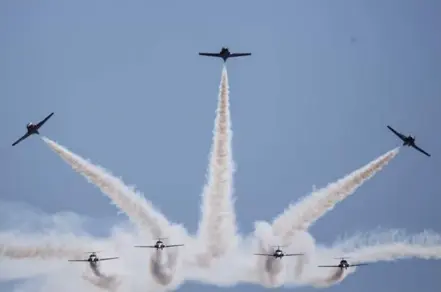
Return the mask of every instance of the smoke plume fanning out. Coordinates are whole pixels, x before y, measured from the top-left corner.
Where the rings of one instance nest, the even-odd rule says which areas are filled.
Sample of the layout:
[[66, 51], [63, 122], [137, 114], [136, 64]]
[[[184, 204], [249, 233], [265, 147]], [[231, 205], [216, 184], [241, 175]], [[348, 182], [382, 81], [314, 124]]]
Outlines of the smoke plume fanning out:
[[[229, 91], [227, 70], [223, 67], [206, 185], [203, 189], [200, 225], [196, 236], [190, 236], [183, 226], [171, 223], [142, 195], [102, 168], [73, 153], [50, 139], [43, 137], [43, 141], [75, 170], [100, 189], [120, 209], [127, 214], [130, 220], [138, 228], [116, 227], [108, 238], [98, 238], [88, 235], [67, 234], [56, 230], [43, 234], [22, 234], [9, 230], [0, 232], [0, 281], [15, 279], [30, 279], [20, 287], [21, 291], [94, 291], [98, 288], [109, 291], [162, 291], [175, 289], [188, 280], [223, 286], [231, 286], [241, 283], [259, 284], [268, 287], [293, 286], [305, 286], [326, 287], [339, 282], [356, 270], [352, 268], [347, 270], [318, 268], [317, 265], [338, 264], [334, 257], [343, 255], [350, 257], [350, 262], [370, 263], [410, 258], [439, 259], [441, 255], [441, 236], [427, 232], [412, 237], [395, 231], [367, 233], [341, 240], [331, 247], [319, 246], [307, 229], [339, 202], [352, 194], [366, 181], [379, 171], [397, 155], [398, 149], [391, 150], [363, 167], [324, 188], [317, 190], [296, 204], [290, 206], [270, 224], [266, 222], [256, 222], [254, 233], [247, 236], [238, 235], [234, 208], [233, 183], [232, 134], [229, 107]], [[83, 265], [67, 263], [67, 259], [83, 258], [89, 249], [110, 251], [121, 258], [114, 261], [103, 262], [99, 269], [91, 270], [87, 263]], [[152, 244], [157, 237], [166, 237], [170, 244], [185, 243], [185, 247], [169, 248], [159, 251], [152, 249], [135, 249], [133, 245]], [[279, 244], [285, 253], [303, 253], [303, 256], [278, 259], [252, 255], [256, 253], [272, 253]], [[86, 273], [81, 277], [87, 281], [79, 281], [82, 272]]]

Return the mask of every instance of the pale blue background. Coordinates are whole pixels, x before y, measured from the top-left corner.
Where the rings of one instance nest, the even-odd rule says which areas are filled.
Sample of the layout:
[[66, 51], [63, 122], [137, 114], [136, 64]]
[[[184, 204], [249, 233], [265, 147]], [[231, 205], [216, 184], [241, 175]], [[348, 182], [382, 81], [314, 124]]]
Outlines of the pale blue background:
[[[379, 226], [387, 228], [403, 227], [414, 233], [429, 227], [441, 233], [439, 206], [441, 202], [440, 161], [441, 137], [438, 130], [441, 120], [441, 37], [439, 33], [441, 2], [436, 0], [296, 1], [179, 1], [165, 3], [145, 1], [10, 1], [0, 2], [0, 122], [2, 129], [0, 144], [1, 201], [25, 202], [45, 212], [71, 211], [100, 219], [92, 232], [102, 234], [104, 228], [126, 217], [118, 216], [107, 198], [72, 170], [37, 138], [33, 137], [13, 148], [10, 144], [25, 132], [25, 123], [39, 120], [53, 110], [56, 114], [42, 129], [42, 133], [124, 177], [126, 182], [135, 184], [173, 221], [182, 222], [194, 233], [198, 224], [200, 197], [206, 170], [221, 70], [221, 61], [197, 56], [198, 51], [218, 51], [223, 44], [235, 52], [252, 51], [253, 57], [228, 61], [232, 106], [234, 156], [239, 168], [235, 176], [238, 217], [241, 233], [251, 233], [255, 219], [272, 220], [289, 202], [310, 191], [312, 185], [322, 186], [361, 166], [400, 143], [385, 127], [390, 124], [406, 134], [415, 134], [419, 145], [433, 155], [431, 159], [405, 148], [386, 169], [312, 228], [313, 235], [322, 243], [332, 243], [340, 234], [371, 230]], [[382, 263], [362, 269], [328, 291], [435, 291], [441, 289], [441, 263], [433, 261], [407, 260], [393, 263]], [[206, 287], [210, 290], [261, 291], [259, 286], [241, 286], [234, 288]], [[205, 291], [205, 285], [185, 284], [182, 291]], [[15, 284], [1, 283], [2, 291]]]

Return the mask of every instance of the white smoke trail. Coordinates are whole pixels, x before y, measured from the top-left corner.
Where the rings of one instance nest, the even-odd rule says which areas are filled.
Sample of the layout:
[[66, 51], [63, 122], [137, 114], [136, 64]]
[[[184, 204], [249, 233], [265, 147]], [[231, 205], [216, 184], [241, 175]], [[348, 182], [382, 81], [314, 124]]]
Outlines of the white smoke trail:
[[66, 258], [79, 257], [80, 253], [84, 253], [80, 250], [76, 249], [71, 249], [64, 247], [50, 247], [49, 245], [45, 246], [26, 247], [24, 246], [12, 246], [2, 245], [0, 248], [0, 255], [7, 258], [14, 259], [22, 259], [37, 258], [41, 259]]
[[[318, 265], [333, 265], [339, 263], [338, 257], [347, 257], [349, 264], [364, 263], [372, 263], [380, 261], [393, 261], [408, 258], [431, 259], [441, 259], [441, 235], [431, 232], [423, 232], [419, 234], [411, 236], [400, 230], [392, 230], [381, 232], [377, 231], [368, 233], [359, 234], [347, 239], [340, 240], [330, 248], [322, 247], [316, 247], [316, 251], [312, 256], [308, 265], [304, 267], [301, 277], [295, 274], [295, 269], [293, 265], [287, 265], [287, 276], [285, 284], [290, 285], [311, 285], [317, 287], [327, 287], [342, 281], [345, 277], [358, 270], [354, 267], [342, 271], [337, 268], [319, 268]], [[360, 271], [364, 268], [360, 266]]]
[[219, 258], [229, 251], [235, 248], [238, 240], [233, 196], [233, 178], [234, 166], [231, 145], [232, 136], [229, 105], [229, 96], [228, 79], [226, 67], [224, 65], [222, 73], [218, 103], [210, 161], [207, 177], [207, 183], [203, 190], [202, 203], [202, 211], [198, 234], [200, 239], [205, 243], [208, 255], [212, 258]]
[[[113, 176], [106, 170], [89, 162], [58, 144], [43, 136], [43, 140], [71, 166], [76, 171], [82, 175], [88, 180], [100, 188], [102, 192], [106, 194], [120, 209], [124, 211], [133, 222], [139, 226], [141, 232], [146, 229], [150, 231], [151, 235], [155, 238], [164, 237], [169, 237], [174, 234], [171, 230], [173, 226], [169, 223], [165, 217], [153, 208], [152, 204], [147, 201], [143, 196], [132, 188], [127, 186], [119, 179]], [[157, 269], [152, 269], [151, 271], [159, 274], [153, 275], [155, 280], [159, 280], [159, 284], [167, 284], [171, 282], [172, 276], [170, 272], [166, 278], [164, 275], [165, 271], [161, 271], [163, 267], [156, 265]], [[168, 270], [173, 270], [170, 263], [176, 263], [177, 259], [175, 258], [169, 262]], [[176, 253], [174, 257], [179, 256]]]
[[441, 259], [441, 235], [432, 232], [426, 231], [416, 235], [411, 236], [407, 236], [403, 230], [392, 230], [379, 233], [374, 233], [360, 234], [353, 237], [340, 244], [339, 248], [347, 251], [346, 255], [357, 262], [363, 262], [368, 263], [382, 261], [391, 261], [408, 258], [433, 259]]
[[291, 204], [286, 210], [273, 221], [273, 231], [275, 235], [282, 237], [283, 243], [291, 243], [292, 238], [298, 230], [306, 230], [315, 222], [333, 208], [336, 204], [355, 192], [361, 185], [379, 171], [386, 165], [398, 154], [399, 147], [390, 151], [361, 168], [341, 179], [327, 186], [312, 193], [311, 195], [304, 198], [299, 202], [295, 204]]
[[116, 178], [104, 169], [91, 163], [77, 155], [71, 152], [64, 147], [51, 140], [46, 137], [42, 137], [43, 141], [47, 143], [50, 148], [58, 154], [77, 172], [84, 176], [90, 182], [96, 185], [105, 194], [111, 199], [116, 206], [126, 213], [131, 220], [142, 230], [148, 229], [154, 238], [167, 237], [170, 224], [164, 216], [153, 208], [152, 204], [145, 199], [141, 193], [137, 192], [134, 188], [126, 186], [121, 179]]
[[[66, 259], [71, 258], [75, 259], [83, 257], [85, 251], [91, 248], [91, 246], [96, 245], [96, 241], [92, 243], [89, 239], [76, 236], [72, 234], [68, 235], [64, 235], [62, 241], [67, 243], [65, 244], [58, 244], [53, 242], [54, 235], [48, 235], [44, 237], [31, 236], [21, 237], [21, 239], [17, 233], [8, 233], [6, 234], [0, 234], [0, 256], [11, 259]], [[30, 240], [34, 244], [28, 245]], [[86, 246], [86, 242], [91, 244]]]
[[86, 274], [83, 275], [83, 279], [87, 281], [93, 285], [101, 289], [103, 289], [112, 292], [116, 291], [118, 287], [121, 283], [117, 276], [113, 275], [112, 276], [103, 274], [100, 269], [99, 266], [90, 266], [91, 269], [95, 277], [92, 277]]
[[121, 283], [116, 276], [107, 276], [102, 274], [98, 271], [94, 272], [100, 274], [95, 276], [97, 277], [91, 277], [88, 275], [83, 275], [82, 278], [93, 285], [101, 289], [106, 290], [110, 292], [116, 292]]

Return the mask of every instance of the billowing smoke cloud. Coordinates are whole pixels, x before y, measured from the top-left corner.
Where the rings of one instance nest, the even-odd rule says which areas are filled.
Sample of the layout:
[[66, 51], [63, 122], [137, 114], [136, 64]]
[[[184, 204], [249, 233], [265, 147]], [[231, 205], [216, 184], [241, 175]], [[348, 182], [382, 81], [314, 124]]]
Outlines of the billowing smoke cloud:
[[[102, 275], [114, 274], [118, 280], [116, 286], [111, 286], [108, 276], [98, 277], [83, 277], [90, 283], [110, 291], [117, 286], [123, 290], [138, 291], [145, 291], [146, 287], [154, 287], [155, 291], [161, 291], [165, 288], [170, 289], [177, 287], [186, 280], [192, 280], [214, 285], [229, 286], [239, 283], [248, 283], [259, 284], [269, 287], [310, 285], [318, 287], [325, 287], [339, 282], [356, 269], [341, 270], [330, 268], [317, 268], [318, 265], [339, 264], [333, 257], [349, 256], [350, 261], [372, 263], [377, 261], [392, 260], [411, 257], [424, 258], [441, 258], [441, 240], [439, 235], [427, 232], [414, 236], [407, 236], [403, 233], [391, 232], [375, 232], [356, 236], [352, 238], [341, 240], [331, 248], [317, 246], [312, 236], [306, 231], [296, 232], [292, 245], [282, 247], [285, 253], [306, 253], [303, 257], [284, 258], [277, 261], [271, 258], [252, 256], [256, 252], [271, 252], [274, 245], [280, 244], [281, 238], [274, 235], [271, 224], [263, 222], [257, 222], [254, 236], [241, 241], [237, 248], [208, 267], [194, 265], [194, 257], [199, 252], [198, 239], [188, 238], [188, 245], [181, 252], [184, 257], [181, 268], [175, 268], [173, 253], [179, 251], [170, 249], [163, 253], [152, 250], [131, 248], [141, 240], [134, 231], [119, 227], [114, 229], [111, 237], [100, 239], [88, 236], [80, 236], [54, 230], [45, 235], [29, 234], [21, 235], [16, 232], [0, 232], [0, 241], [4, 260], [0, 261], [0, 280], [34, 277], [44, 277], [44, 282], [39, 287], [50, 287], [47, 291], [54, 291], [62, 287], [60, 280], [70, 285], [64, 291], [75, 291], [73, 287], [87, 291], [89, 286], [82, 286], [77, 283], [80, 276], [80, 269], [91, 270], [87, 265], [78, 265], [67, 263], [66, 258], [72, 256], [81, 256], [80, 252], [91, 249], [106, 250], [111, 256], [116, 255], [120, 256], [119, 260], [106, 262], [102, 266], [109, 271], [98, 271]], [[175, 237], [184, 236], [185, 230], [175, 230], [171, 231]], [[57, 221], [64, 231], [69, 224], [62, 223], [59, 215]], [[41, 288], [29, 291], [45, 290]], [[13, 261], [7, 259], [21, 258]], [[24, 262], [19, 266], [18, 262]]]
[[207, 177], [207, 183], [203, 190], [202, 203], [202, 211], [198, 234], [200, 239], [204, 242], [206, 251], [208, 254], [204, 261], [208, 264], [211, 258], [219, 258], [237, 246], [237, 231], [233, 197], [233, 164], [231, 144], [232, 136], [229, 105], [229, 96], [228, 79], [226, 67], [224, 67], [222, 73], [214, 130], [214, 134]]
[[298, 230], [306, 230], [315, 222], [322, 217], [329, 211], [339, 202], [343, 200], [353, 193], [366, 181], [379, 171], [393, 159], [398, 153], [398, 148], [390, 151], [361, 168], [341, 179], [336, 182], [332, 183], [326, 187], [313, 192], [311, 195], [306, 197], [296, 204], [292, 204], [279, 216], [273, 221], [273, 231], [276, 236], [281, 236], [284, 243], [291, 243], [293, 237]]
[[[89, 162], [49, 139], [43, 136], [43, 140], [75, 170], [101, 189], [119, 208], [125, 212], [134, 223], [138, 225], [140, 231], [149, 230], [153, 238], [166, 237], [174, 240], [178, 239], [173, 235], [177, 233], [172, 231], [172, 229], [181, 229], [181, 234], [180, 239], [184, 240], [182, 235], [184, 229], [177, 225], [171, 225], [164, 216], [154, 209], [151, 203], [149, 202], [133, 189], [125, 185], [120, 179], [116, 178], [104, 169]], [[170, 251], [167, 264], [162, 272], [158, 259], [152, 258], [151, 260], [152, 266], [156, 268], [151, 269], [159, 283], [166, 285], [170, 283], [172, 279], [172, 273], [169, 271], [174, 271], [172, 264], [176, 265], [178, 260], [178, 253]]]

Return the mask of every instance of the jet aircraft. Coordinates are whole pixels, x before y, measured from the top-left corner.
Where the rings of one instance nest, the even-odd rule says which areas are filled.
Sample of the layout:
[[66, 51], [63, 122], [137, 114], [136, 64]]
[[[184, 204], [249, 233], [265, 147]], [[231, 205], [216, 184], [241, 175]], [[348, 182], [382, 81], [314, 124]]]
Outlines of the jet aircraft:
[[139, 245], [134, 247], [143, 248], [154, 248], [158, 250], [162, 250], [165, 248], [175, 247], [184, 246], [184, 244], [182, 244], [168, 245], [164, 244], [163, 240], [167, 238], [158, 238], [158, 239], [154, 245]]
[[[363, 266], [368, 264], [363, 263], [353, 264], [349, 264], [345, 258], [342, 258], [341, 259], [340, 263], [337, 265], [321, 265], [317, 267], [327, 267], [340, 268], [341, 270], [346, 269], [350, 268], [348, 267]], [[336, 258], [336, 259], [340, 259], [340, 258]]]
[[422, 149], [418, 147], [415, 143], [415, 141], [416, 137], [414, 136], [408, 135], [410, 136], [406, 136], [400, 133], [388, 125], [388, 129], [390, 130], [396, 135], [403, 141], [403, 144], [401, 145], [405, 146], [412, 147], [429, 157], [431, 156], [431, 155]]
[[199, 55], [203, 56], [216, 57], [222, 58], [224, 61], [225, 63], [229, 57], [230, 58], [245, 56], [249, 56], [252, 54], [250, 53], [230, 53], [229, 49], [225, 47], [222, 47], [221, 51], [218, 53], [204, 53], [200, 52]]
[[35, 134], [39, 134], [39, 128], [54, 114], [53, 112], [50, 114], [45, 118], [43, 120], [36, 124], [34, 124], [31, 122], [26, 125], [27, 131], [27, 133], [20, 138], [11, 145], [14, 146], [21, 142], [21, 141], [25, 139], [31, 135]]
[[304, 255], [303, 253], [285, 254], [280, 248], [280, 246], [277, 246], [277, 249], [272, 254], [268, 253], [257, 253], [253, 255], [266, 256], [277, 258], [280, 259], [284, 257], [285, 256], [300, 256]]
[[99, 257], [95, 254], [98, 252], [86, 252], [90, 254], [88, 258], [89, 259], [75, 260], [67, 260], [70, 262], [89, 262], [90, 265], [92, 269], [96, 269], [99, 261], [111, 260], [118, 259], [119, 257], [101, 258], [97, 258]]

